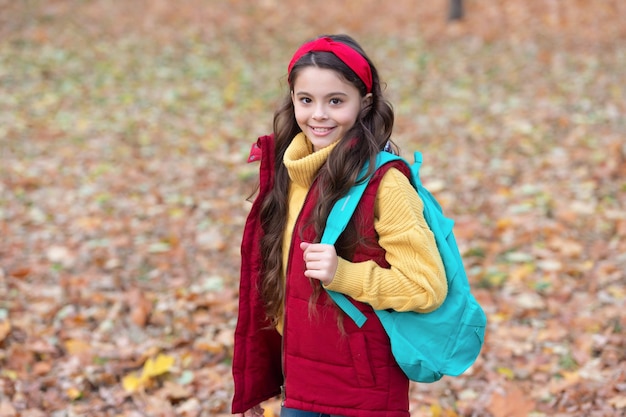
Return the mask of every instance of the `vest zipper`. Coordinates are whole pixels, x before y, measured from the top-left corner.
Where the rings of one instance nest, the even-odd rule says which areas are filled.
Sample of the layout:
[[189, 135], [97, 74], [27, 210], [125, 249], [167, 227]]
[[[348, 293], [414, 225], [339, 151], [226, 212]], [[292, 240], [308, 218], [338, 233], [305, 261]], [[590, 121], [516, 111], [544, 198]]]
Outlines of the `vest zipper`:
[[[283, 384], [281, 387], [281, 406], [284, 406], [286, 398], [286, 388], [285, 383], [286, 379], [285, 340], [285, 336], [287, 328], [287, 323], [288, 319], [287, 314], [287, 302], [289, 283], [288, 277], [291, 269], [291, 263], [290, 261], [293, 255], [294, 247], [294, 235], [292, 230], [291, 237], [291, 241], [289, 247], [289, 254], [287, 258], [288, 263], [285, 270], [285, 292], [283, 304], [283, 335], [281, 339], [281, 364], [283, 379]], [[294, 230], [300, 219], [300, 212], [294, 226]], [[308, 193], [303, 206], [303, 208], [307, 201]]]
[[296, 226], [298, 226], [301, 220], [303, 210], [308, 202], [311, 192], [317, 181], [315, 179], [309, 188], [294, 224], [294, 230], [291, 231], [291, 240], [289, 246], [289, 253], [287, 259], [288, 263], [285, 270], [285, 291], [283, 313], [283, 336], [281, 339], [281, 364], [283, 379], [283, 384], [281, 387], [281, 405], [284, 406], [286, 399], [286, 387], [285, 380], [286, 382], [285, 351], [285, 337], [287, 326], [287, 310], [286, 308], [289, 284], [289, 276], [291, 268], [291, 259], [293, 255], [295, 234], [294, 233]]

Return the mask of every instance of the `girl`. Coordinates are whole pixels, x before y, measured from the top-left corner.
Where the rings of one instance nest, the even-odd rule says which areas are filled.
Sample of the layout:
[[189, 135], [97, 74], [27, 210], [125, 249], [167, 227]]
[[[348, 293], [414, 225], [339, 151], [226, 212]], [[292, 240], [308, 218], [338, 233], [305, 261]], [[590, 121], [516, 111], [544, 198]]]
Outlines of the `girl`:
[[[394, 361], [388, 338], [372, 309], [426, 312], [436, 309], [446, 297], [447, 289], [443, 265], [432, 234], [423, 217], [423, 204], [408, 179], [408, 169], [402, 164], [389, 163], [376, 171], [346, 231], [334, 246], [318, 244], [333, 204], [353, 186], [366, 161], [373, 167], [376, 155], [390, 144], [394, 117], [391, 106], [383, 97], [378, 72], [359, 45], [347, 35], [323, 36], [306, 43], [297, 50], [288, 66], [289, 95], [275, 114], [273, 135], [261, 137], [253, 148], [250, 160], [260, 159], [260, 186], [246, 223], [243, 236], [239, 310], [233, 362], [235, 390], [232, 411], [247, 416], [262, 416], [261, 402], [282, 393], [283, 398], [282, 417], [350, 416], [359, 417], [407, 417], [409, 381]], [[369, 320], [359, 329], [328, 297], [324, 288], [346, 294]]]

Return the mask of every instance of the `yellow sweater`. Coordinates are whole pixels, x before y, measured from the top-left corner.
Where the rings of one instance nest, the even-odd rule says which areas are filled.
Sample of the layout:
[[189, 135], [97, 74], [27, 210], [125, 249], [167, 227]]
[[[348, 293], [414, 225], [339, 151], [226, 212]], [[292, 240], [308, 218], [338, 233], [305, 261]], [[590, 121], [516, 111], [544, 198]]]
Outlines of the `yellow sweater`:
[[[405, 175], [393, 168], [385, 173], [378, 189], [375, 206], [375, 229], [379, 236], [379, 244], [385, 250], [390, 269], [380, 267], [373, 261], [354, 263], [340, 258], [334, 279], [326, 288], [343, 293], [359, 301], [370, 304], [374, 309], [393, 309], [399, 311], [429, 312], [437, 308], [444, 300], [447, 294], [447, 285], [444, 268], [433, 236], [423, 216], [423, 203]], [[285, 154], [283, 161], [288, 170], [290, 179], [288, 220], [283, 241], [283, 274], [285, 274], [292, 231], [309, 189], [320, 167], [324, 164], [334, 145], [313, 152], [310, 143], [302, 133], [295, 137]], [[282, 322], [278, 327], [282, 334]]]

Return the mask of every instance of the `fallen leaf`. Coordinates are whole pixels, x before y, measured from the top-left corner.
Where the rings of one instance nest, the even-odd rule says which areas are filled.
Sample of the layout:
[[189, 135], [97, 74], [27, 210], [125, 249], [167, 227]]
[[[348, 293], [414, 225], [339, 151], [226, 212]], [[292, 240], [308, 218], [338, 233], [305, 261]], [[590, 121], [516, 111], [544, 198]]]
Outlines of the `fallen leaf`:
[[16, 278], [23, 279], [30, 275], [32, 271], [31, 268], [30, 268], [26, 266], [22, 266], [24, 267], [19, 267], [14, 269], [9, 272], [9, 275], [14, 277]]
[[608, 399], [607, 402], [612, 406], [617, 409], [626, 409], [626, 395], [618, 395]]
[[176, 401], [189, 398], [193, 395], [193, 390], [189, 387], [180, 385], [176, 383], [169, 381], [165, 381], [162, 388], [158, 391], [158, 395], [162, 396], [163, 398], [167, 398], [171, 400], [176, 400]]
[[134, 289], [129, 293], [129, 297], [128, 301], [131, 309], [130, 316], [132, 321], [138, 326], [144, 327], [148, 321], [148, 319], [152, 311], [152, 303], [145, 295], [140, 289]]
[[141, 376], [137, 376], [134, 372], [125, 376], [122, 380], [122, 385], [124, 389], [128, 392], [132, 393], [138, 391], [143, 385], [145, 380]]
[[65, 350], [71, 355], [79, 355], [90, 352], [91, 348], [90, 344], [83, 340], [77, 339], [69, 339], [64, 342]]
[[0, 322], [0, 342], [4, 341], [4, 339], [8, 336], [11, 331], [11, 324], [9, 320], [3, 320], [1, 321]]
[[159, 354], [155, 359], [148, 359], [144, 365], [142, 375], [149, 378], [161, 375], [169, 372], [171, 368], [175, 361], [174, 357], [163, 354]]
[[32, 370], [33, 374], [41, 376], [48, 374], [52, 369], [52, 364], [49, 362], [40, 361], [40, 362], [35, 363], [32, 368]]
[[82, 396], [82, 392], [78, 389], [74, 387], [71, 387], [66, 390], [66, 394], [69, 399], [73, 401], [78, 399]]
[[517, 387], [511, 383], [504, 386], [503, 393], [494, 393], [487, 408], [494, 417], [527, 417], [530, 412], [534, 410], [535, 406], [534, 400], [533, 400]]
[[15, 409], [8, 400], [0, 400], [0, 417], [17, 417], [17, 412]]

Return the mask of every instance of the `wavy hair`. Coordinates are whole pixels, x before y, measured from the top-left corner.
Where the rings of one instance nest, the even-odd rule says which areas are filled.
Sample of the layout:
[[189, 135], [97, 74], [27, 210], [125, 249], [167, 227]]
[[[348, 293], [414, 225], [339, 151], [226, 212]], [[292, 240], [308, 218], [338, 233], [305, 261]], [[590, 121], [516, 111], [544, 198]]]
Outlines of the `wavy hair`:
[[[273, 127], [275, 138], [275, 163], [273, 188], [264, 199], [260, 213], [264, 235], [260, 243], [260, 248], [264, 261], [260, 291], [269, 318], [273, 324], [277, 323], [281, 314], [284, 294], [284, 281], [282, 277], [283, 259], [282, 246], [288, 208], [289, 179], [286, 167], [282, 162], [286, 150], [295, 136], [301, 132], [296, 120], [291, 95], [295, 81], [303, 68], [313, 66], [334, 71], [341, 77], [355, 86], [363, 98], [367, 93], [366, 87], [359, 77], [343, 62], [332, 53], [312, 51], [302, 56], [294, 65], [288, 77], [289, 92], [274, 115]], [[358, 175], [367, 160], [369, 163], [369, 175], [374, 169], [376, 156], [389, 143], [397, 150], [391, 141], [394, 118], [393, 108], [383, 95], [378, 71], [357, 42], [348, 35], [323, 35], [349, 46], [361, 54], [369, 63], [372, 74], [372, 95], [369, 105], [363, 107], [354, 125], [339, 142], [330, 154], [326, 162], [317, 174], [318, 196], [311, 221], [317, 234], [316, 243], [320, 240], [330, 211], [334, 203], [345, 194], [356, 183]], [[343, 237], [351, 234], [350, 239], [342, 238], [342, 242], [357, 242], [359, 238], [357, 230], [353, 225], [349, 225]], [[316, 299], [320, 291], [320, 285], [313, 285], [312, 300]], [[337, 250], [338, 254], [345, 253], [349, 249], [338, 241]]]

